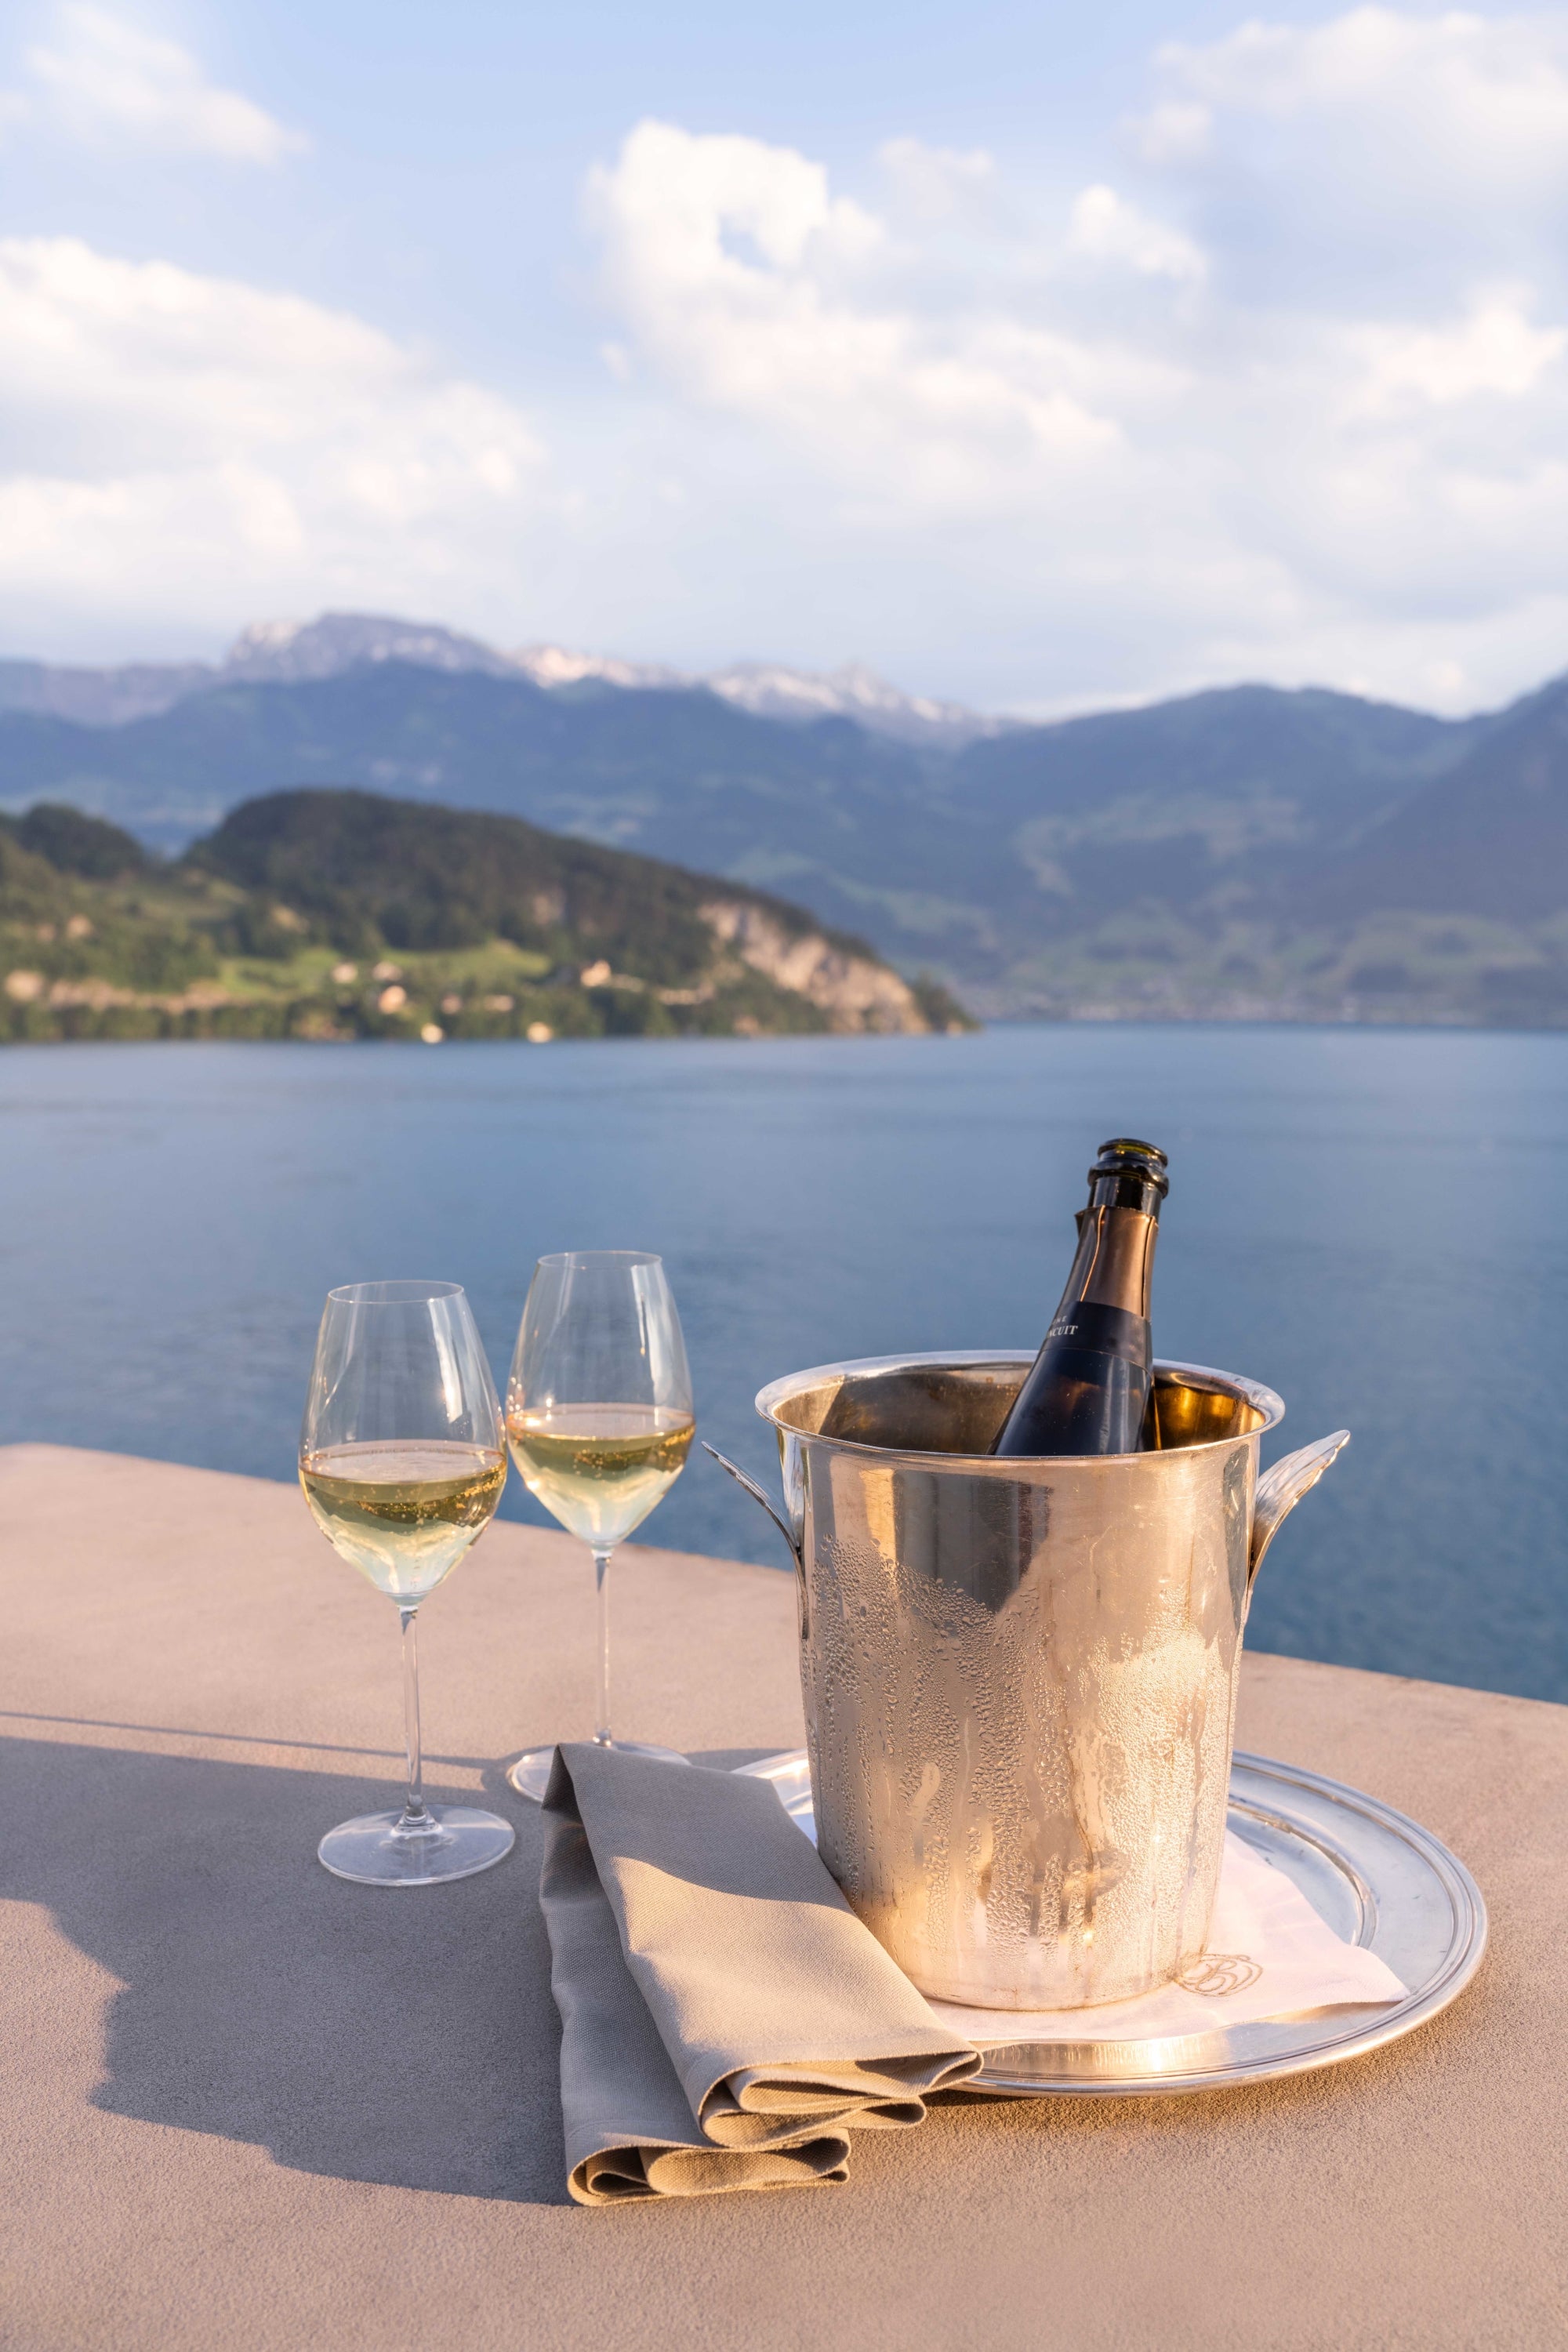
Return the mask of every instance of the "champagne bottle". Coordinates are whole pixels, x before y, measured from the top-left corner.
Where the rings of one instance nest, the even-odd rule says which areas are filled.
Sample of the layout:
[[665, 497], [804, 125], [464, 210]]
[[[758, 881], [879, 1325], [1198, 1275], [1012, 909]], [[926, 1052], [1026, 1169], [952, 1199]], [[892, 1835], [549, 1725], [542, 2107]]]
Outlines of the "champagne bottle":
[[990, 1451], [1005, 1457], [1125, 1454], [1141, 1450], [1152, 1384], [1149, 1293], [1161, 1201], [1167, 1192], [1166, 1156], [1153, 1146], [1125, 1137], [1103, 1144], [1089, 1174], [1089, 1202], [1078, 1215], [1079, 1243], [1066, 1287], [1041, 1349]]

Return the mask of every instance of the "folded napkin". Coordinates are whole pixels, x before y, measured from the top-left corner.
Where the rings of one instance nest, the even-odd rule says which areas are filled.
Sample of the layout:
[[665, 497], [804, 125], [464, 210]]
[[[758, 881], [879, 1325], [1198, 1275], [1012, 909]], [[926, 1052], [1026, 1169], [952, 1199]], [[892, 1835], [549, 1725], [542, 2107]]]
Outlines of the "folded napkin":
[[570, 2194], [582, 2203], [844, 2179], [851, 2128], [901, 2128], [921, 2121], [927, 2095], [964, 2083], [981, 2065], [968, 2032], [944, 2026], [860, 1922], [766, 1781], [573, 1743], [560, 1748], [545, 1801], [546, 1841], [541, 1894], [552, 1949], [552, 1987], [563, 2020], [562, 2094]]
[[1287, 1874], [1232, 1831], [1227, 1832], [1206, 1952], [1173, 1982], [1128, 2000], [1085, 2009], [1023, 2011], [982, 2009], [933, 2000], [931, 2014], [980, 2047], [1025, 2042], [1129, 2042], [1204, 2033], [1221, 2027], [1349, 2005], [1382, 2005], [1405, 1998], [1408, 1989], [1372, 1950], [1343, 1942]]

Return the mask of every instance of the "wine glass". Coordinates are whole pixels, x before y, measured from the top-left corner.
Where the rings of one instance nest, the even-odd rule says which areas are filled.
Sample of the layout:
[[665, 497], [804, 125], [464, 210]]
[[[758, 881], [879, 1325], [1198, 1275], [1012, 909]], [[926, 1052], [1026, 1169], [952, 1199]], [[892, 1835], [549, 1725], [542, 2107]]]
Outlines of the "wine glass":
[[[595, 1567], [599, 1626], [595, 1743], [676, 1762], [688, 1760], [669, 1749], [612, 1739], [609, 1726], [608, 1567], [613, 1551], [652, 1511], [684, 1466], [695, 1429], [690, 1378], [679, 1318], [660, 1257], [645, 1252], [601, 1251], [554, 1254], [539, 1259], [525, 1304], [507, 1392], [506, 1432], [514, 1459], [530, 1490], [567, 1530], [588, 1543]], [[550, 1747], [526, 1752], [510, 1769], [510, 1782], [521, 1794], [542, 1801], [555, 1750]]]
[[403, 1630], [408, 1790], [404, 1810], [357, 1817], [329, 1832], [318, 1848], [321, 1863], [339, 1876], [369, 1885], [423, 1885], [470, 1875], [500, 1861], [514, 1843], [514, 1827], [493, 1813], [466, 1807], [431, 1808], [424, 1801], [415, 1621], [420, 1604], [490, 1523], [508, 1469], [499, 1402], [467, 1297], [458, 1285], [416, 1281], [353, 1284], [330, 1292], [321, 1327], [301, 1433], [299, 1473], [310, 1512], [335, 1549], [396, 1604]]

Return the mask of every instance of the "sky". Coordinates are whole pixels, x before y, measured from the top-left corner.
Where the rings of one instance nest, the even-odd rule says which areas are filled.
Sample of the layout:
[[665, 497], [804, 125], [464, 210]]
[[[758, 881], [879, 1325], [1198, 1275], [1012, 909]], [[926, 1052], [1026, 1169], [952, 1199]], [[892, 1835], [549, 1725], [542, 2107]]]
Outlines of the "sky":
[[1568, 10], [1267, 7], [999, 0], [15, 0], [0, 18], [0, 654], [81, 663], [214, 656], [248, 622], [353, 609], [439, 621], [506, 646], [548, 642], [702, 670], [749, 658], [826, 669], [857, 659], [913, 691], [1038, 716], [1249, 678], [1331, 685], [1448, 712], [1494, 706], [1568, 666]]

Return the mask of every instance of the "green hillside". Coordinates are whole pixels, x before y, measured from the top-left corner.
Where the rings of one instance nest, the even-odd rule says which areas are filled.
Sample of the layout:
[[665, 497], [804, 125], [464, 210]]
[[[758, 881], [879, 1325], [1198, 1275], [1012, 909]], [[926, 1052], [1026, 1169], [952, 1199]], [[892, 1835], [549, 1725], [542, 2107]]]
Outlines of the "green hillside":
[[0, 824], [0, 1040], [163, 1037], [453, 1038], [891, 1032], [971, 1025], [938, 986], [906, 983], [858, 939], [826, 929], [790, 903], [647, 858], [547, 834], [512, 818], [438, 809], [353, 792], [293, 792], [247, 803], [175, 864], [151, 858], [127, 833], [67, 807], [45, 804]]

